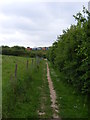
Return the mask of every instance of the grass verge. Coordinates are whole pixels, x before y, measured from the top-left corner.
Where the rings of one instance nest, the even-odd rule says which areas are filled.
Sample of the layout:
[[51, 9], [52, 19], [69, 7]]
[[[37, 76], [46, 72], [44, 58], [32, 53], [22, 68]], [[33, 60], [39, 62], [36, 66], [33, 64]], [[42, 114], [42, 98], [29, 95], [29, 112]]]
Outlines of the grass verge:
[[80, 118], [81, 119], [85, 118], [84, 119], [86, 120], [88, 117], [88, 111], [87, 100], [87, 96], [82, 95], [80, 94], [76, 91], [75, 90], [72, 86], [69, 85], [64, 82], [64, 77], [61, 73], [56, 70], [55, 71], [49, 62], [49, 64], [51, 77], [54, 85], [54, 87], [56, 91], [58, 104], [59, 104], [59, 115], [60, 115], [62, 119], [66, 119], [64, 118], [71, 120], [70, 118], [76, 119], [75, 120]]

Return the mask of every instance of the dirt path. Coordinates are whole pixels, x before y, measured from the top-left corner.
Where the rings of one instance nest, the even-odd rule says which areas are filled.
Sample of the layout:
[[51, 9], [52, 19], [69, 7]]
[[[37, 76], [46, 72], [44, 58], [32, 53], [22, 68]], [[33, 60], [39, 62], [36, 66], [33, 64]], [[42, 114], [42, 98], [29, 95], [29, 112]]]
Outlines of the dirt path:
[[47, 62], [47, 77], [49, 85], [50, 92], [51, 102], [52, 102], [51, 106], [53, 111], [53, 118], [59, 118], [59, 120], [61, 120], [61, 119], [58, 114], [58, 109], [59, 111], [56, 99], [56, 93], [54, 89], [52, 81], [50, 76], [50, 72], [49, 67]]
[[43, 67], [43, 69], [42, 74], [43, 72], [42, 77], [42, 84], [39, 88], [41, 92], [40, 97], [40, 106], [37, 112], [38, 112], [39, 118], [51, 118], [52, 116], [52, 108], [50, 107], [51, 103], [50, 95], [49, 90], [47, 78], [47, 66], [45, 61], [42, 67]]

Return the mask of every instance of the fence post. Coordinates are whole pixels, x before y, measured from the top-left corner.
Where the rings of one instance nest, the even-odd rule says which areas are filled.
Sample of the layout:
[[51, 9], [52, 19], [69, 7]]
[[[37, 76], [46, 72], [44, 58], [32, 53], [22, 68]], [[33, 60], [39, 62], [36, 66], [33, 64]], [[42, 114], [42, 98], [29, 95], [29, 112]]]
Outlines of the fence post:
[[28, 59], [27, 61], [27, 70], [28, 68]]
[[32, 60], [32, 66], [33, 64], [33, 58]]
[[17, 63], [15, 66], [15, 79], [17, 76]]
[[38, 70], [39, 68], [39, 58], [40, 57], [36, 56], [36, 64]]

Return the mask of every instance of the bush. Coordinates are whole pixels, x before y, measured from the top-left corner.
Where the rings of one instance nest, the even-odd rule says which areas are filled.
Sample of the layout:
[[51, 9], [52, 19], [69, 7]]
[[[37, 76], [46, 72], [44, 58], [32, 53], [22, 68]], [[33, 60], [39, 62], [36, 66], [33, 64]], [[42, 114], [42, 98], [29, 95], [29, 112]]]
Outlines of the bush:
[[48, 60], [50, 60], [54, 67], [56, 67], [59, 71], [63, 73], [65, 77], [65, 81], [70, 84], [71, 84], [75, 87], [78, 88], [79, 91], [87, 94], [89, 91], [89, 87], [88, 87], [90, 83], [89, 81], [88, 72], [89, 72], [88, 63], [89, 50], [88, 49], [89, 45], [90, 33], [90, 14], [83, 6], [83, 13], [77, 13], [77, 15], [73, 17], [77, 20], [77, 25], [71, 25], [70, 29], [64, 30], [62, 35], [58, 36], [57, 40], [52, 46], [49, 50], [47, 54]]

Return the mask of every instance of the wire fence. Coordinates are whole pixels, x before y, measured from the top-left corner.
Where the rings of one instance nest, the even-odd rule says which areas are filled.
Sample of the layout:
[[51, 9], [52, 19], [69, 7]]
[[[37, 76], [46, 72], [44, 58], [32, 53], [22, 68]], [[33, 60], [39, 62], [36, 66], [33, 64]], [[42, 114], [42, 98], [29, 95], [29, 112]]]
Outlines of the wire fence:
[[[37, 58], [32, 58], [31, 60], [31, 64], [28, 59], [27, 61], [26, 59], [26, 73], [28, 71], [29, 73], [29, 69], [31, 72], [33, 69], [37, 71], [39, 70], [40, 63], [42, 60], [43, 59], [37, 56], [35, 57]], [[11, 74], [10, 79], [10, 85], [12, 88], [14, 94], [16, 94], [17, 89], [16, 91], [17, 88], [16, 85], [17, 87], [18, 77], [19, 76], [17, 76], [19, 64], [16, 63], [15, 66], [14, 70], [14, 74]], [[23, 72], [22, 74], [24, 74]]]

